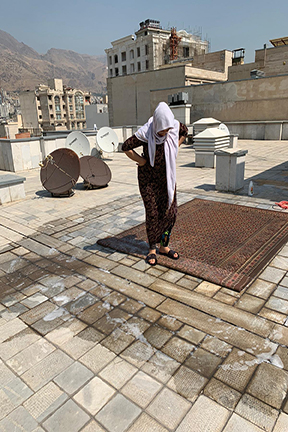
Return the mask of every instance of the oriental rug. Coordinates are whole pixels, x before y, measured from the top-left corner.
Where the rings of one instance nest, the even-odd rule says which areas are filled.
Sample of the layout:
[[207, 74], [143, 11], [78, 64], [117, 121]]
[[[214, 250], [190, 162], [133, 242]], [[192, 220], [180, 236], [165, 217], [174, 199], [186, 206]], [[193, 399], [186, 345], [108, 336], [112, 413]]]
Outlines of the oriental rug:
[[[169, 246], [181, 254], [179, 260], [175, 261], [163, 256], [157, 255], [158, 264], [177, 270], [234, 290], [239, 291], [252, 282], [272, 259], [279, 250], [288, 240], [288, 214], [274, 211], [199, 199], [194, 199], [178, 207], [177, 220], [172, 232]], [[144, 258], [148, 251], [145, 223], [143, 223], [113, 237], [109, 237], [98, 241], [99, 244], [122, 252]]]

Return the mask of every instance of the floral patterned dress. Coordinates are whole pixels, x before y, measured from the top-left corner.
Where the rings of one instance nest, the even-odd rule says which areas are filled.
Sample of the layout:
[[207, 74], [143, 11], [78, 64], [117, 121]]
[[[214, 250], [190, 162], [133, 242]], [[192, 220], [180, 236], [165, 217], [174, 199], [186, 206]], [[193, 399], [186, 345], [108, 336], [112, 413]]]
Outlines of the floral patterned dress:
[[[132, 150], [143, 145], [143, 151], [142, 155], [147, 161], [143, 167], [138, 166], [138, 180], [140, 193], [144, 203], [146, 214], [146, 227], [148, 240], [150, 249], [155, 249], [157, 243], [160, 243], [161, 235], [168, 229], [172, 229], [176, 220], [177, 211], [176, 186], [173, 202], [168, 210], [168, 198], [166, 176], [166, 168], [164, 147], [164, 143], [156, 146], [156, 150], [154, 167], [150, 166], [148, 150], [148, 143], [141, 141], [134, 135], [124, 142], [122, 149], [124, 151]], [[188, 129], [184, 124], [180, 123], [179, 134], [179, 140], [182, 136], [187, 137]]]

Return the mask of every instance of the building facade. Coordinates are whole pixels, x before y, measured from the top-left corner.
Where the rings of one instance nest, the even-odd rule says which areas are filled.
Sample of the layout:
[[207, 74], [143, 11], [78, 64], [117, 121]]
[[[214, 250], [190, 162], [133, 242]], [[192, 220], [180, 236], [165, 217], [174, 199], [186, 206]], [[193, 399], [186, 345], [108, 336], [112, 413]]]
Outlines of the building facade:
[[200, 55], [192, 62], [181, 62], [165, 65], [157, 69], [129, 75], [113, 77], [107, 79], [108, 100], [109, 112], [109, 123], [110, 127], [114, 126], [129, 125], [140, 125], [146, 122], [152, 113], [150, 103], [150, 95], [153, 90], [158, 89], [168, 89], [170, 95], [175, 93], [174, 88], [226, 81], [228, 76], [228, 69], [232, 62], [232, 51], [223, 50], [223, 51], [216, 52]]
[[187, 61], [193, 59], [195, 55], [202, 55], [208, 53], [209, 49], [209, 42], [206, 40], [201, 40], [200, 36], [190, 34], [183, 30], [178, 32], [162, 29], [159, 21], [149, 20], [140, 23], [140, 28], [135, 34], [127, 36], [112, 42], [112, 47], [105, 50], [107, 55], [108, 75], [110, 77], [122, 76], [157, 69], [166, 64], [176, 61], [183, 60]]
[[25, 91], [20, 93], [20, 103], [23, 122], [23, 128], [28, 129], [30, 132], [37, 133], [42, 130], [44, 131], [82, 129], [86, 127], [85, 105], [90, 104], [90, 92], [84, 92], [80, 90], [71, 88], [63, 85], [62, 79], [52, 79], [48, 81], [48, 85], [39, 85], [35, 91]]
[[274, 39], [270, 41], [273, 46], [267, 48], [266, 43], [263, 48], [255, 51], [255, 61], [251, 63], [235, 65], [229, 68], [228, 80], [230, 81], [234, 80], [251, 79], [251, 71], [261, 71], [265, 77], [287, 74], [288, 72], [288, 38], [279, 39]]

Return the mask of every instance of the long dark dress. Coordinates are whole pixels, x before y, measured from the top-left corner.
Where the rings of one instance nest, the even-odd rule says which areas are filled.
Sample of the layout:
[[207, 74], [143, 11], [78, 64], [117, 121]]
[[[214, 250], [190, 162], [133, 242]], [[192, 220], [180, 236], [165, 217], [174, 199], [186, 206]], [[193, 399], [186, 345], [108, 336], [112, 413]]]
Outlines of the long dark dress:
[[[172, 229], [176, 220], [177, 211], [176, 186], [173, 202], [168, 210], [168, 197], [166, 177], [166, 168], [164, 147], [164, 143], [156, 146], [156, 150], [154, 168], [150, 164], [148, 150], [148, 143], [143, 142], [134, 135], [124, 142], [122, 149], [124, 151], [132, 150], [143, 145], [143, 152], [142, 156], [147, 160], [146, 164], [142, 167], [138, 166], [138, 180], [140, 193], [144, 203], [146, 214], [146, 227], [148, 240], [150, 249], [155, 249], [157, 243], [160, 243], [161, 236], [168, 228]], [[186, 137], [188, 133], [188, 129], [184, 124], [180, 123], [179, 134], [179, 140], [182, 136]]]

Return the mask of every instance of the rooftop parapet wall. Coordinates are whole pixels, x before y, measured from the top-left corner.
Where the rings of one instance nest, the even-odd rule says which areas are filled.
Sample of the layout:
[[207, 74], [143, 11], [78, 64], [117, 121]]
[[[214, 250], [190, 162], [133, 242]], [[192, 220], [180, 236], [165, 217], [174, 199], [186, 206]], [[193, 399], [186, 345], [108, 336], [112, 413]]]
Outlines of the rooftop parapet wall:
[[160, 101], [167, 101], [169, 94], [180, 91], [184, 91], [188, 93], [189, 98], [188, 102], [191, 103], [191, 123], [198, 120], [203, 117], [212, 117], [220, 120], [223, 122], [258, 121], [265, 122], [288, 120], [288, 73], [287, 75], [255, 79], [251, 79], [238, 81], [187, 86], [180, 86], [176, 89], [172, 89], [168, 87], [150, 91], [150, 108], [152, 112]]
[[[57, 136], [57, 135], [38, 138], [31, 138], [14, 140], [4, 139], [0, 139], [0, 170], [16, 172], [37, 168], [39, 167], [39, 163], [49, 154], [56, 149], [65, 147], [65, 143], [67, 135]], [[96, 138], [96, 132], [86, 135], [90, 143], [90, 149], [95, 148]]]

